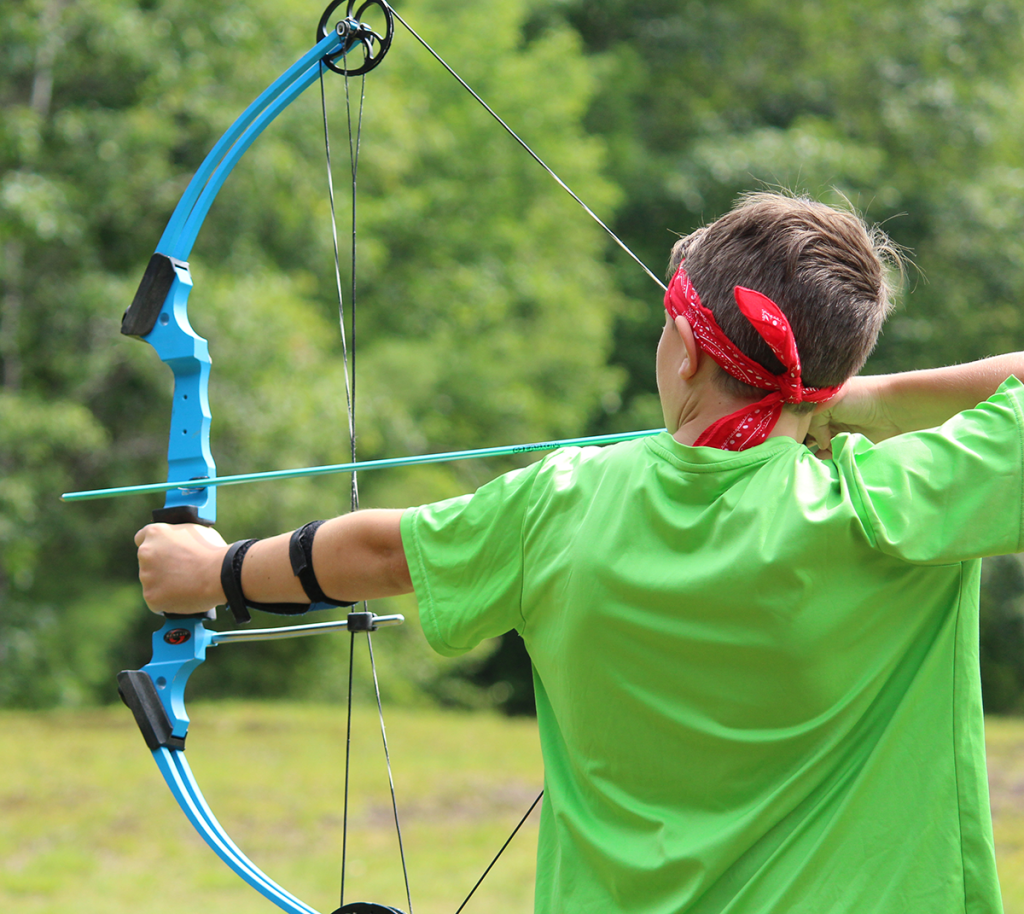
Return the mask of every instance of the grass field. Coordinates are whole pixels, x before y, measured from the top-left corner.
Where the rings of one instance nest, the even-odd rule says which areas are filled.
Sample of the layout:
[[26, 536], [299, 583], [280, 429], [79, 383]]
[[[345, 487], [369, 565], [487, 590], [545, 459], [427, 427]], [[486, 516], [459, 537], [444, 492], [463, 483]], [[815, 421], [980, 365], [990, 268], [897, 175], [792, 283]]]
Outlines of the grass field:
[[[278, 909], [246, 886], [205, 847], [172, 800], [127, 711], [120, 707], [88, 712], [0, 713], [0, 911], [22, 914], [123, 914], [143, 910], [150, 914], [269, 914]], [[188, 758], [213, 810], [246, 853], [280, 883], [325, 914], [338, 906], [344, 736], [343, 715], [334, 707], [236, 704], [195, 705]], [[533, 722], [484, 715], [418, 710], [388, 713], [388, 731], [416, 914], [452, 914], [539, 789], [542, 768]], [[347, 900], [374, 900], [406, 908], [375, 713], [361, 710], [354, 728]], [[1007, 914], [1024, 914], [1024, 721], [991, 720], [988, 733], [994, 821]], [[466, 911], [524, 914], [530, 910], [536, 834], [535, 812]]]

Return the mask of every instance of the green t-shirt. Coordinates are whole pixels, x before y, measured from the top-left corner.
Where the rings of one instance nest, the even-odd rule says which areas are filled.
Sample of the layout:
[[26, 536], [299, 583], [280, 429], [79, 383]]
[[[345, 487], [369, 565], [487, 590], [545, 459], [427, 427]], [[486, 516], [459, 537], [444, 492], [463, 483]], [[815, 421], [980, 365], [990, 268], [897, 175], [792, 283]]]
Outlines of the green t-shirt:
[[401, 529], [425, 633], [435, 649], [451, 656], [512, 628], [521, 632], [533, 662], [545, 778], [535, 905], [544, 914], [635, 912], [646, 914], [919, 914], [1001, 912], [988, 801], [978, 660], [979, 556], [1021, 551], [1023, 386], [1012, 378], [991, 399], [938, 428], [873, 444], [857, 435], [836, 439], [833, 460], [822, 462], [791, 438], [775, 438], [742, 453], [681, 446], [667, 434], [605, 448], [565, 449], [483, 486], [476, 494], [406, 511]]

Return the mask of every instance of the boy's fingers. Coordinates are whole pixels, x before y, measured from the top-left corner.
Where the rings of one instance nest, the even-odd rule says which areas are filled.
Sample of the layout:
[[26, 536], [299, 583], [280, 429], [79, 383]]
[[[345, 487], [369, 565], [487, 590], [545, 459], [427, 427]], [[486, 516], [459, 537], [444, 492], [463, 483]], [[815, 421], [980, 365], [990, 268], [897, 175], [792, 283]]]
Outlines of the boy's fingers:
[[828, 449], [831, 443], [832, 431], [828, 417], [824, 415], [813, 415], [811, 423], [805, 441], [810, 443], [816, 446], [820, 449]]
[[223, 555], [227, 548], [224, 539], [215, 529], [203, 525], [189, 524], [174, 525], [152, 524], [140, 531], [144, 544], [139, 548], [140, 567], [144, 596], [153, 612], [202, 613], [221, 601], [223, 596], [220, 580]]
[[214, 528], [201, 525], [191, 525], [194, 529], [195, 534], [209, 543], [216, 546], [223, 546], [227, 544], [219, 532]]

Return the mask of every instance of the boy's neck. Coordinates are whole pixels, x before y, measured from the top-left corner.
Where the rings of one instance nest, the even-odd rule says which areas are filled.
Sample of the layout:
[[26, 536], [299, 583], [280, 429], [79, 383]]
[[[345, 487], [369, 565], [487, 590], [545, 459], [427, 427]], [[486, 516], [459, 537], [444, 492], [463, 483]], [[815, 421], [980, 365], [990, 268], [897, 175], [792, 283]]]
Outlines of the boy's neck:
[[[706, 429], [717, 421], [750, 405], [751, 400], [737, 397], [724, 391], [718, 379], [721, 369], [700, 348], [689, 324], [683, 316], [666, 319], [658, 349], [656, 364], [660, 399], [666, 427], [680, 444], [692, 446]], [[812, 419], [812, 413], [798, 415], [784, 408], [769, 437], [790, 437], [801, 443], [806, 439]]]
[[[682, 382], [684, 392], [677, 419], [676, 430], [673, 434], [674, 439], [684, 445], [693, 446], [701, 434], [713, 423], [749, 405], [751, 401], [733, 397], [724, 393], [708, 378], [702, 378], [696, 383]], [[790, 437], [800, 443], [804, 442], [811, 424], [812, 413], [796, 414], [784, 408], [774, 428], [768, 437]]]
[[[806, 438], [811, 424], [811, 415], [798, 415], [784, 410], [768, 438], [783, 437], [790, 437], [802, 444]], [[673, 434], [673, 438], [681, 444], [692, 447], [704, 430], [720, 418], [727, 415], [736, 410], [731, 410], [717, 415], [705, 422], [701, 419], [684, 424]]]

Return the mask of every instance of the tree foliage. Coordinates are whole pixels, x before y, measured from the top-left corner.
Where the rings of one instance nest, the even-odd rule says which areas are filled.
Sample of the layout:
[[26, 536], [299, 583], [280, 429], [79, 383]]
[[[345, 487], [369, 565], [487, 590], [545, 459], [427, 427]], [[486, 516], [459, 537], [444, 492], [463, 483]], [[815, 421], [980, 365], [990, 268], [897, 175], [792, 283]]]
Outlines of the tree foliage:
[[[548, 8], [548, 15], [565, 15], [578, 28], [590, 53], [603, 62], [605, 75], [587, 124], [610, 142], [610, 174], [627, 193], [614, 224], [648, 261], [661, 266], [673, 239], [668, 230], [685, 233], [725, 212], [741, 192], [781, 186], [827, 200], [847, 198], [869, 221], [881, 224], [913, 259], [905, 293], [867, 370], [871, 372], [933, 366], [1019, 348], [1024, 327], [1018, 307], [1024, 281], [1015, 226], [1020, 224], [1020, 78], [1017, 63], [1023, 50], [1020, 6], [999, 0], [912, 0], [903, 4], [740, 0], [678, 4], [664, 0], [574, 0]], [[619, 284], [646, 301], [621, 319], [614, 362], [630, 369], [621, 425], [644, 424], [654, 383], [648, 364], [659, 302], [626, 264]]]
[[[264, 87], [310, 46], [319, 14], [301, 3], [174, 0], [19, 0], [0, 9], [5, 54], [0, 62], [0, 303], [0, 468], [0, 607], [0, 702], [22, 704], [87, 701], [112, 692], [110, 673], [146, 660], [151, 626], [134, 589], [131, 536], [149, 512], [139, 501], [60, 506], [59, 491], [161, 478], [169, 408], [169, 375], [147, 347], [117, 336], [118, 322], [176, 200], [213, 142]], [[363, 81], [327, 75], [341, 241], [348, 235], [346, 93], [361, 124], [358, 232], [358, 394], [361, 458], [579, 433], [621, 374], [606, 364], [619, 295], [606, 272], [598, 229], [567, 216], [568, 204], [481, 110], [406, 34], [399, 35], [385, 64]], [[214, 205], [193, 252], [192, 323], [212, 344], [213, 449], [222, 473], [344, 461], [349, 448], [322, 117], [315, 88], [286, 111], [241, 161]], [[593, 69], [568, 25], [524, 44], [525, 3], [479, 4], [423, 1], [402, 9], [497, 106], [537, 136], [583, 194], [607, 206], [616, 196], [601, 174], [603, 145], [581, 129], [594, 84]], [[334, 693], [343, 677], [320, 673], [341, 648], [297, 643], [224, 656], [207, 689], [264, 694]], [[348, 509], [346, 479], [223, 491], [220, 526], [227, 537], [271, 532]], [[464, 490], [484, 470], [436, 469], [363, 482], [373, 502], [422, 501]], [[430, 684], [435, 667], [408, 660], [405, 678]], [[349, 310], [351, 279], [343, 248], [340, 284]]]
[[[1022, 348], [1024, 173], [1020, 165], [1022, 12], [1007, 0], [912, 0], [906, 3], [623, 0], [408, 0], [398, 10], [657, 272], [675, 236], [718, 216], [745, 190], [782, 186], [828, 200], [846, 198], [905, 247], [916, 266], [867, 371], [922, 367]], [[110, 672], [145, 661], [151, 627], [135, 588], [131, 536], [153, 505], [136, 500], [59, 505], [59, 491], [160, 479], [164, 469], [169, 377], [148, 348], [118, 335], [117, 323], [174, 205], [209, 148], [249, 102], [310, 45], [320, 10], [294, 0], [14, 0], [0, 5], [0, 616], [0, 704], [82, 703], [110, 693]], [[340, 238], [351, 235], [346, 92], [362, 130], [359, 151], [356, 384], [361, 458], [660, 425], [651, 358], [662, 317], [660, 293], [400, 26], [389, 58], [363, 82], [331, 76], [326, 83]], [[338, 462], [349, 450], [320, 99], [315, 88], [289, 108], [250, 149], [219, 195], [193, 252], [192, 323], [212, 343], [214, 450], [221, 473]], [[339, 646], [307, 643], [227, 654], [200, 670], [204, 692], [340, 695]], [[428, 688], [443, 701], [475, 701], [468, 681], [511, 708], [527, 708], [529, 684], [515, 640], [442, 676], [411, 631], [397, 636], [395, 691], [408, 699]], [[265, 534], [348, 508], [345, 479], [223, 490], [220, 523], [226, 538]], [[1002, 564], [986, 572], [986, 694], [996, 708], [1018, 708], [1024, 681], [995, 645], [1019, 623], [1021, 582]], [[360, 480], [366, 503], [401, 506], [466, 491], [510, 463], [403, 470]], [[346, 309], [352, 305], [347, 254], [339, 275]]]

